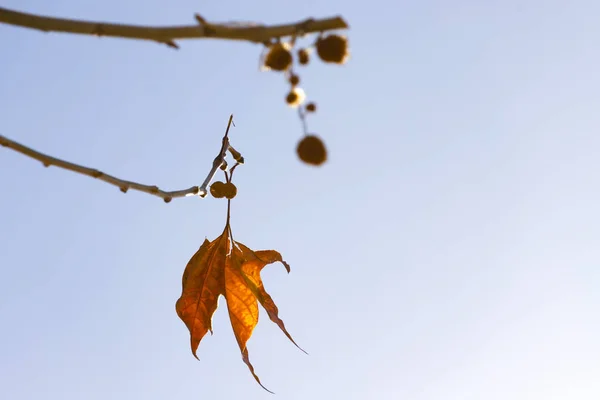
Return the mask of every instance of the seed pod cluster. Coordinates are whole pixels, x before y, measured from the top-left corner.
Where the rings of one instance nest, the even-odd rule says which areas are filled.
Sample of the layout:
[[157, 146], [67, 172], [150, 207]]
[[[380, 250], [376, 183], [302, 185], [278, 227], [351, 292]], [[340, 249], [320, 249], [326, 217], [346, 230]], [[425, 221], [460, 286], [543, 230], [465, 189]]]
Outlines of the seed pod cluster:
[[307, 133], [306, 116], [317, 111], [316, 103], [312, 102], [304, 104], [306, 96], [303, 90], [299, 85], [301, 81], [300, 77], [294, 70], [294, 61], [299, 66], [305, 66], [310, 63], [312, 50], [316, 50], [316, 54], [323, 62], [331, 64], [344, 64], [349, 57], [348, 39], [344, 36], [336, 34], [324, 35], [320, 34], [311, 46], [299, 48], [294, 51], [295, 39], [288, 43], [277, 42], [268, 45], [266, 54], [263, 59], [263, 68], [283, 73], [289, 86], [289, 90], [285, 96], [285, 101], [288, 106], [298, 109], [304, 132], [303, 138], [299, 141], [296, 149], [299, 158], [304, 162], [311, 165], [321, 165], [327, 160], [327, 152], [323, 141], [315, 135]]
[[231, 182], [215, 181], [210, 187], [210, 192], [213, 197], [218, 198], [222, 198], [233, 199], [237, 194], [237, 187]]

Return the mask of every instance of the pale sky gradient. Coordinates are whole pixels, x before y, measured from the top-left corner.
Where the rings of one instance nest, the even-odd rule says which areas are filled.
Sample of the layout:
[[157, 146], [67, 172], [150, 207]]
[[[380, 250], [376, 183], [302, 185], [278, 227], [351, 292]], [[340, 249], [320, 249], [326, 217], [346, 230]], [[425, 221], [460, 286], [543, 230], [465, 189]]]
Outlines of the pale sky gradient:
[[196, 11], [209, 20], [278, 23], [342, 14], [349, 22], [352, 58], [344, 68], [315, 62], [300, 71], [304, 89], [320, 108], [308, 126], [326, 140], [331, 160], [320, 170], [299, 163], [294, 150], [301, 133], [296, 114], [282, 102], [287, 89], [282, 76], [258, 71], [259, 45], [218, 41], [181, 41], [179, 51], [148, 42], [43, 33], [0, 25], [0, 133], [42, 151], [122, 177], [175, 190], [200, 183], [209, 169], [230, 113], [236, 116], [231, 138], [248, 162], [236, 172], [239, 193], [233, 204], [232, 228], [236, 239], [254, 249], [278, 249], [293, 268], [288, 276], [281, 265], [267, 266], [262, 277], [292, 335], [311, 355], [303, 355], [263, 313], [248, 347], [260, 379], [277, 394], [274, 398], [257, 385], [242, 361], [222, 299], [214, 319], [214, 333], [200, 343], [198, 363], [189, 350], [189, 333], [174, 311], [184, 266], [205, 238], [214, 239], [223, 229], [226, 202], [210, 198], [177, 199], [167, 205], [158, 198], [132, 191], [125, 195], [113, 186], [57, 168], [44, 169], [39, 162], [0, 147], [0, 398], [8, 400], [256, 399], [433, 400], [599, 400], [600, 392], [600, 4], [597, 0], [309, 1], [65, 0], [2, 0], [2, 7], [57, 16], [128, 23], [169, 25], [192, 23]]

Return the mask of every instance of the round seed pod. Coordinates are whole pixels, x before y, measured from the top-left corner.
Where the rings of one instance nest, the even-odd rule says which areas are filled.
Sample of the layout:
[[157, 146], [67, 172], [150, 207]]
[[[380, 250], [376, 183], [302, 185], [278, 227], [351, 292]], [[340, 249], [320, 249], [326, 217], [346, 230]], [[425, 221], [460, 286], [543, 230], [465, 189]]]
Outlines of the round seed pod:
[[289, 49], [289, 45], [286, 43], [276, 43], [270, 46], [267, 54], [264, 60], [264, 67], [277, 71], [284, 71], [288, 69], [292, 64], [292, 55]]
[[294, 87], [286, 96], [285, 100], [288, 105], [293, 108], [297, 107], [304, 102], [305, 98], [306, 97], [304, 92], [301, 88], [297, 87]]
[[306, 111], [309, 112], [316, 112], [316, 104], [313, 102], [306, 104]]
[[226, 184], [224, 182], [220, 181], [215, 181], [210, 187], [210, 192], [213, 197], [218, 198], [223, 198], [225, 195], [225, 188]]
[[292, 90], [286, 96], [286, 103], [289, 103], [287, 104], [292, 105], [296, 103], [298, 99], [298, 97], [297, 93]]
[[306, 65], [309, 63], [310, 59], [309, 52], [307, 49], [303, 48], [301, 49], [299, 49], [297, 53], [298, 59], [298, 63], [301, 65]]
[[349, 56], [347, 40], [346, 37], [334, 34], [329, 35], [324, 37], [320, 37], [315, 44], [319, 58], [323, 61], [329, 63], [343, 64]]
[[224, 184], [224, 196], [228, 199], [233, 199], [237, 194], [237, 187], [231, 182], [229, 182]]
[[299, 76], [295, 74], [291, 74], [288, 79], [289, 83], [293, 86], [297, 86], [298, 85], [300, 81], [300, 77]]
[[322, 164], [326, 161], [327, 157], [327, 152], [324, 143], [318, 136], [310, 134], [312, 135], [307, 135], [301, 139], [297, 146], [297, 154], [302, 161], [310, 165], [318, 166]]

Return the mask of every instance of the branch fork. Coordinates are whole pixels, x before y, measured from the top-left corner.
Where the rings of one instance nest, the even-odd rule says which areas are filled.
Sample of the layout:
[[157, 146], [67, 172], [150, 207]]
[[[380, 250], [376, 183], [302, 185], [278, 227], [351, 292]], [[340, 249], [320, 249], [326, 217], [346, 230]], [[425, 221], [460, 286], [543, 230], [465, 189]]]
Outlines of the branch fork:
[[118, 187], [124, 193], [131, 189], [150, 194], [162, 198], [167, 204], [174, 198], [197, 196], [204, 198], [208, 192], [208, 187], [218, 169], [227, 169], [226, 156], [229, 151], [237, 164], [244, 164], [244, 159], [240, 153], [231, 146], [228, 135], [230, 127], [233, 123], [233, 114], [229, 116], [229, 120], [225, 134], [222, 140], [222, 144], [218, 154], [215, 158], [211, 169], [203, 183], [199, 186], [193, 186], [187, 189], [171, 191], [165, 191], [154, 185], [147, 185], [118, 178], [103, 172], [97, 169], [87, 167], [47, 155], [17, 142], [4, 136], [0, 135], [0, 146], [6, 147], [20, 153], [30, 157], [39, 161], [46, 167], [54, 166], [74, 172], [92, 177]]

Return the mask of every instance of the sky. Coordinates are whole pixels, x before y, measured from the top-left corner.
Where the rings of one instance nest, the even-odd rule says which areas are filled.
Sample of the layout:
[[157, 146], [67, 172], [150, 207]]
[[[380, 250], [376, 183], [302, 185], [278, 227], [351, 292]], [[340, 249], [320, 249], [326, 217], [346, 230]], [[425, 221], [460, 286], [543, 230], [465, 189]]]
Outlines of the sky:
[[229, 135], [247, 162], [236, 170], [237, 196], [232, 203], [233, 237], [253, 249], [278, 249], [292, 268], [289, 276], [279, 263], [264, 268], [263, 280], [292, 336], [309, 355], [302, 354], [263, 313], [247, 347], [258, 376], [275, 397], [258, 386], [242, 361], [222, 300], [213, 319], [214, 335], [202, 339], [196, 360], [189, 349], [189, 332], [174, 311], [186, 263], [206, 238], [212, 240], [224, 229], [226, 202], [209, 197], [176, 199], [167, 205], [157, 197], [134, 191], [123, 194], [114, 186], [39, 162], [0, 147], [0, 396], [4, 399], [197, 399], [496, 400], [596, 400], [600, 398], [600, 147], [599, 2], [591, 0], [390, 1], [254, 1], [126, 0], [80, 1], [3, 0], [2, 7], [60, 17], [148, 25], [188, 25], [196, 12], [211, 22], [248, 21], [272, 24], [341, 15], [348, 21], [351, 58], [343, 67], [314, 61], [298, 71], [309, 100], [316, 101], [319, 111], [308, 119], [309, 130], [323, 138], [329, 151], [328, 163], [317, 169], [299, 162], [294, 149], [302, 133], [296, 112], [283, 103], [287, 88], [283, 76], [259, 70], [260, 45], [216, 40], [180, 40], [180, 51], [149, 42], [39, 32], [5, 25], [0, 25], [0, 134], [43, 152], [124, 178], [173, 190], [200, 184], [209, 170], [231, 112], [236, 124]]

